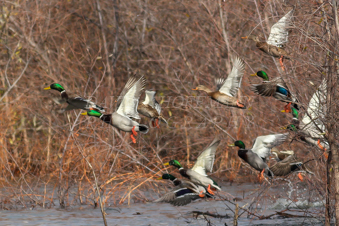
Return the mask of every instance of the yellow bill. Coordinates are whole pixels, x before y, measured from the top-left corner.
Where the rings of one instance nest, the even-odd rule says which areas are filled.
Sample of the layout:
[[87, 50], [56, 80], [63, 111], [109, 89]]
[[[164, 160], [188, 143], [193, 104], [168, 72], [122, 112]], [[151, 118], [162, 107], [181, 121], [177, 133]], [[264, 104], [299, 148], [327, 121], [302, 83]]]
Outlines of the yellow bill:
[[165, 167], [166, 166], [170, 165], [168, 161], [167, 163], [164, 163]]
[[234, 144], [231, 144], [227, 146], [231, 147], [234, 147], [236, 145]]
[[52, 88], [49, 87], [45, 87], [47, 88], [44, 88], [44, 90], [48, 90]]
[[87, 112], [83, 112], [83, 113], [80, 114], [82, 115], [87, 115]]
[[257, 76], [257, 74], [255, 72], [254, 74], [250, 74], [250, 76]]
[[162, 180], [164, 178], [160, 177], [158, 178], [156, 179], [158, 180]]

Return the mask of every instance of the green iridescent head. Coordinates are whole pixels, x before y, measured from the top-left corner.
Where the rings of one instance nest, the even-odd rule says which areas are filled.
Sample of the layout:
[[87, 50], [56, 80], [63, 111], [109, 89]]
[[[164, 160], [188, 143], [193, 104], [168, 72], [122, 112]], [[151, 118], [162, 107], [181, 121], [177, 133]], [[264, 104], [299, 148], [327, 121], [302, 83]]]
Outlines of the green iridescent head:
[[163, 174], [162, 177], [157, 178], [158, 180], [165, 179], [173, 181], [177, 178], [170, 174]]
[[57, 83], [55, 83], [51, 84], [49, 87], [43, 88], [46, 90], [53, 89], [58, 91], [61, 92], [65, 90], [61, 85]]
[[100, 118], [99, 117], [103, 114], [95, 110], [91, 110], [83, 113], [80, 114], [85, 115], [92, 116]]
[[242, 149], [245, 149], [245, 145], [242, 141], [238, 140], [233, 143], [235, 144], [228, 145], [232, 147], [236, 146]]
[[269, 79], [267, 73], [261, 70], [262, 71], [259, 71], [255, 74], [252, 75], [255, 76], [255, 75], [262, 78], [263, 80], [268, 81], [269, 81]]
[[178, 169], [182, 168], [181, 164], [176, 160], [170, 160], [169, 162], [164, 164], [165, 165], [171, 165], [177, 167]]

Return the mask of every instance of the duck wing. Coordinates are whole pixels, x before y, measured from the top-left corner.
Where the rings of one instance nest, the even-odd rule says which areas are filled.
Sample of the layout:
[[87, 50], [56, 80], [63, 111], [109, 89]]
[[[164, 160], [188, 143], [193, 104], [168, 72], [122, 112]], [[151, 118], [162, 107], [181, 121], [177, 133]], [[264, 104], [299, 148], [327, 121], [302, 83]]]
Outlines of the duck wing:
[[90, 108], [92, 108], [100, 111], [101, 112], [105, 112], [104, 108], [87, 99], [85, 99], [79, 96], [76, 97], [67, 99], [67, 103], [69, 104], [65, 110], [77, 109], [90, 110]]
[[217, 148], [217, 147], [220, 143], [220, 140], [218, 139], [214, 139], [212, 143], [206, 148], [204, 150], [199, 156], [195, 164], [191, 170], [192, 170], [204, 176], [207, 176], [206, 171], [211, 172], [212, 172], [215, 159], [215, 155]]
[[251, 150], [263, 159], [265, 159], [271, 155], [271, 150], [272, 148], [281, 144], [286, 140], [289, 134], [290, 133], [285, 133], [283, 134], [274, 134], [262, 136], [257, 137], [253, 146]]
[[303, 130], [309, 132], [312, 137], [318, 138], [322, 138], [322, 136], [318, 134], [325, 132], [325, 125], [323, 124], [324, 118], [322, 117], [326, 115], [326, 104], [327, 88], [327, 81], [324, 79], [318, 88], [313, 95], [309, 102], [308, 108], [306, 113], [302, 119], [302, 124], [303, 122], [304, 126]]
[[276, 84], [275, 84], [270, 81], [265, 81], [260, 84], [252, 84], [250, 88], [252, 91], [259, 95], [264, 96], [273, 96], [276, 91]]
[[237, 92], [241, 85], [241, 81], [244, 73], [245, 65], [243, 60], [236, 56], [233, 60], [233, 67], [231, 72], [228, 76], [226, 80], [221, 79], [217, 79], [216, 81], [217, 87], [219, 91], [230, 96], [235, 97], [237, 94]]
[[143, 104], [148, 105], [155, 109], [158, 113], [160, 115], [161, 110], [161, 106], [159, 104], [156, 100], [155, 97], [156, 91], [154, 91], [146, 90], [145, 93], [145, 99], [143, 103]]
[[264, 96], [272, 96], [279, 100], [284, 101], [288, 100], [292, 101], [290, 92], [287, 87], [286, 83], [284, 81], [281, 77], [279, 77], [269, 81], [263, 81], [262, 84], [252, 84], [251, 86], [251, 90], [259, 95]]
[[294, 155], [290, 155], [292, 156], [289, 156], [283, 160], [270, 167], [270, 169], [276, 177], [277, 176], [285, 176], [296, 170], [301, 170], [302, 168], [303, 163], [297, 159], [296, 159]]
[[141, 76], [138, 80], [136, 76], [132, 76], [127, 82], [117, 101], [118, 102], [117, 109], [117, 113], [123, 116], [130, 117], [132, 117], [136, 119], [140, 119], [140, 117], [137, 111], [137, 108], [139, 100], [141, 93], [145, 86], [145, 80], [144, 76]]
[[199, 194], [200, 190], [205, 192], [205, 190], [202, 186], [198, 186], [191, 182], [187, 181], [183, 181], [180, 185], [176, 186], [174, 189], [167, 193], [162, 197], [154, 201], [155, 202], [166, 202], [171, 204], [175, 206], [181, 206], [186, 205], [193, 201], [193, 200], [200, 199]]
[[271, 45], [278, 47], [283, 47], [284, 44], [288, 42], [289, 29], [291, 24], [292, 15], [294, 11], [294, 9], [292, 9], [283, 17], [276, 23], [271, 27], [271, 31], [267, 41], [268, 44]]

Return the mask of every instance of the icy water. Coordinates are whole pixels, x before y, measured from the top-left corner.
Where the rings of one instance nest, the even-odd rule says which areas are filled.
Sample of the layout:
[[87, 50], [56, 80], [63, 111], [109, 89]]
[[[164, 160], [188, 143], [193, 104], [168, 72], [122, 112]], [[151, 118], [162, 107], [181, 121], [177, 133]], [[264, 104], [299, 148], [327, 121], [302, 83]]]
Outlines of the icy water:
[[[324, 220], [321, 216], [324, 204], [322, 200], [317, 200], [313, 192], [302, 186], [291, 188], [286, 185], [268, 189], [263, 189], [259, 185], [249, 184], [242, 184], [244, 185], [222, 186], [223, 191], [220, 196], [227, 197], [232, 203], [235, 197], [240, 207], [244, 206], [254, 213], [261, 216], [274, 214], [278, 211], [285, 210], [288, 206], [290, 210], [284, 213], [301, 216], [299, 217], [287, 217], [275, 215], [269, 219], [261, 220], [239, 210], [239, 214], [243, 214], [238, 218], [238, 225], [323, 225]], [[107, 219], [108, 225], [170, 225], [210, 225], [233, 225], [233, 219], [235, 206], [231, 203], [227, 201], [209, 200], [208, 201], [200, 200], [186, 206], [180, 207], [175, 207], [165, 203], [154, 203], [150, 202], [106, 207]], [[48, 209], [37, 208], [30, 210], [12, 211], [0, 210], [0, 225], [103, 225], [102, 215], [99, 208], [95, 208], [88, 206], [78, 206], [65, 209], [56, 208]], [[193, 211], [207, 212], [223, 216], [223, 218], [217, 218], [200, 215], [197, 218]], [[153, 199], [159, 198], [157, 194], [154, 194]], [[230, 218], [224, 218], [225, 214]], [[252, 192], [256, 190], [259, 192]]]

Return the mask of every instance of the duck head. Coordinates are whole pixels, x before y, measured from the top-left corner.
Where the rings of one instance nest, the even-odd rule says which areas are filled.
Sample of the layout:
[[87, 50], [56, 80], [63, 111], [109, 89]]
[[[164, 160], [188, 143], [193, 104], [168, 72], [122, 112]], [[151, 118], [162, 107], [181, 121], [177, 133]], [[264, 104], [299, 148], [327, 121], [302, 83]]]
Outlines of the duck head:
[[57, 83], [54, 83], [52, 84], [48, 87], [44, 88], [44, 90], [46, 90], [53, 89], [58, 91], [61, 92], [65, 90], [61, 85]]
[[252, 40], [256, 42], [260, 42], [259, 37], [254, 35], [248, 35], [250, 36], [240, 37], [243, 39], [247, 39]]
[[176, 160], [171, 160], [168, 162], [163, 164], [166, 165], [164, 166], [171, 165], [177, 167], [178, 169], [182, 168], [181, 164]]
[[267, 73], [261, 70], [261, 71], [256, 72], [258, 73], [252, 74], [250, 75], [252, 76], [256, 76], [260, 77], [265, 81], [269, 81], [269, 79]]
[[198, 90], [205, 91], [207, 93], [211, 93], [212, 91], [210, 89], [203, 85], [199, 85], [194, 89], [191, 90]]
[[238, 140], [233, 143], [235, 144], [230, 144], [229, 146], [231, 147], [235, 147], [236, 146], [242, 149], [245, 149], [245, 144], [240, 140]]
[[82, 113], [81, 114], [81, 115], [85, 115], [92, 116], [100, 118], [102, 115], [103, 114], [95, 110], [89, 110], [89, 111]]

